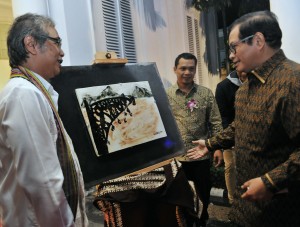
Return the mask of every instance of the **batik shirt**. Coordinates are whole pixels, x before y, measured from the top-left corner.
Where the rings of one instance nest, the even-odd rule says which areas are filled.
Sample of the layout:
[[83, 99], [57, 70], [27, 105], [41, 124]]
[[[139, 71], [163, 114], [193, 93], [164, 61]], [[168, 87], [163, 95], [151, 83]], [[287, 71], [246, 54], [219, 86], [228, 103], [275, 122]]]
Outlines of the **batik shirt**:
[[[300, 212], [295, 208], [300, 206], [299, 197], [300, 167], [300, 65], [287, 59], [281, 49], [275, 55], [254, 71], [248, 76], [248, 81], [243, 84], [237, 92], [236, 97], [236, 113], [235, 122], [219, 135], [206, 141], [207, 147], [211, 150], [232, 146], [235, 141], [236, 159], [237, 185], [236, 202], [234, 203], [231, 217], [242, 226], [273, 226], [295, 226], [295, 222], [300, 223], [300, 216], [294, 212]], [[285, 200], [280, 201], [277, 193], [271, 201], [255, 203], [251, 203], [240, 198], [240, 196], [244, 191], [240, 187], [244, 182], [257, 177], [261, 177], [268, 189], [275, 193], [288, 189], [289, 193]], [[285, 219], [283, 224], [278, 218]], [[288, 225], [286, 220], [291, 221], [291, 225]], [[299, 199], [294, 199], [295, 195]], [[291, 193], [298, 191], [298, 193]]]
[[[173, 114], [180, 132], [185, 149], [186, 150], [190, 149], [194, 147], [193, 140], [204, 139], [208, 138], [209, 135], [215, 135], [222, 130], [221, 119], [217, 104], [213, 94], [211, 90], [205, 87], [195, 84], [189, 94], [185, 95], [179, 88], [177, 84], [176, 84], [171, 87], [167, 89], [167, 93], [171, 107], [173, 111]], [[178, 158], [181, 161], [192, 161], [185, 155]], [[188, 102], [194, 102], [188, 108]], [[208, 159], [210, 156], [206, 156], [201, 159]]]

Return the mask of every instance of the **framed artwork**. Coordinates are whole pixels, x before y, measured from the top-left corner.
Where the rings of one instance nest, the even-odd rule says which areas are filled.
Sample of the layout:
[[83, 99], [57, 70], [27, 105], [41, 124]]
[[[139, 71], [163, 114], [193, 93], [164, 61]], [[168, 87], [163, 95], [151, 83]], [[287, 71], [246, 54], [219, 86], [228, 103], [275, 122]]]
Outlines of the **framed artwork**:
[[88, 66], [76, 66], [62, 67], [61, 73], [51, 81], [54, 88], [59, 94], [58, 110], [66, 130], [71, 138], [81, 166], [86, 187], [90, 187], [104, 181], [118, 177], [165, 162], [170, 159], [183, 154], [183, 144], [160, 77], [156, 67], [155, 63], [144, 63], [140, 64], [99, 64]]
[[142, 82], [131, 82], [75, 89], [76, 94], [82, 113], [85, 123], [86, 123], [96, 156], [100, 156], [128, 148], [160, 138], [166, 137], [166, 132], [157, 106], [149, 84], [146, 80]]

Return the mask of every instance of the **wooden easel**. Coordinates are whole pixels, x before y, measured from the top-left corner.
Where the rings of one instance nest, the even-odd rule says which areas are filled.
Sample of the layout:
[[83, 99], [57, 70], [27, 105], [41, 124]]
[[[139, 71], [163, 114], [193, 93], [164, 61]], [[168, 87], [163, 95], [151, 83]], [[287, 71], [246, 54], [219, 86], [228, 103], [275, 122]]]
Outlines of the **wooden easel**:
[[93, 64], [124, 64], [128, 63], [128, 59], [126, 58], [118, 58], [115, 52], [96, 52], [94, 62], [93, 60]]

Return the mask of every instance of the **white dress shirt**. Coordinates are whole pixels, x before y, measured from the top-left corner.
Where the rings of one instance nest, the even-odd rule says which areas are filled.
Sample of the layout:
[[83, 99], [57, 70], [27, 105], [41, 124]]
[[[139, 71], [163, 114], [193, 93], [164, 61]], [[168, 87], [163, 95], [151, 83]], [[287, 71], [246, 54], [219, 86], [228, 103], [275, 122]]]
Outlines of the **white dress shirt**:
[[[0, 133], [0, 210], [2, 210], [3, 225], [14, 227], [39, 226], [46, 227], [75, 226], [73, 215], [67, 201], [62, 187], [64, 178], [57, 154], [56, 144], [57, 136], [57, 130], [52, 110], [47, 100], [42, 92], [34, 85], [30, 82], [22, 78], [14, 78], [9, 81], [0, 94], [0, 118], [1, 122]], [[75, 164], [78, 175], [80, 200], [79, 198], [76, 221], [76, 226], [87, 226], [88, 222], [85, 213], [84, 189], [82, 175], [77, 157], [72, 144], [71, 139], [67, 136]], [[57, 108], [58, 95], [50, 84], [40, 76], [36, 75], [48, 91], [54, 102]]]

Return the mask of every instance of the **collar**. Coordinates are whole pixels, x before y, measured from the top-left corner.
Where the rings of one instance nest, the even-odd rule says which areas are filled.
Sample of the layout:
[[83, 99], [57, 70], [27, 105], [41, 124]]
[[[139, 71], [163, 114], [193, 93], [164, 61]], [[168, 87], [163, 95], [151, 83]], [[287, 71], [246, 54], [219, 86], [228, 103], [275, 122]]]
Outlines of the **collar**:
[[[11, 69], [11, 73], [10, 78], [13, 78], [20, 77], [29, 81], [33, 84], [40, 90], [44, 93], [45, 97], [48, 97], [52, 100], [50, 101], [56, 109], [57, 111], [58, 107], [58, 100], [59, 94], [56, 92], [51, 84], [41, 76], [38, 74], [32, 71], [31, 70], [21, 66], [19, 66], [19, 67]], [[34, 77], [35, 78], [34, 80], [30, 79], [30, 77]]]
[[229, 81], [237, 86], [241, 86], [243, 83], [239, 78], [237, 74], [236, 70], [232, 71], [227, 77], [227, 78]]
[[51, 84], [41, 76], [38, 74], [32, 71], [31, 71], [38, 79], [42, 84], [44, 87], [48, 92], [51, 97], [53, 102], [55, 105], [56, 109], [58, 109], [58, 96], [59, 96], [57, 92], [56, 92]]
[[32, 71], [31, 70], [32, 74], [33, 72], [34, 74], [39, 80], [41, 82], [48, 92], [52, 90], [53, 90], [53, 88], [51, 84], [41, 76], [38, 74]]
[[194, 90], [195, 92], [197, 90], [197, 86], [194, 82], [193, 85], [189, 93], [189, 94], [185, 94], [179, 87], [177, 82], [174, 86], [175, 90], [175, 93], [179, 93], [178, 92], [182, 94], [188, 95]]
[[284, 60], [286, 59], [286, 57], [282, 49], [280, 49], [268, 60], [265, 62], [259, 67], [254, 70], [251, 71], [251, 72], [260, 82], [264, 84], [270, 75], [274, 68]]

